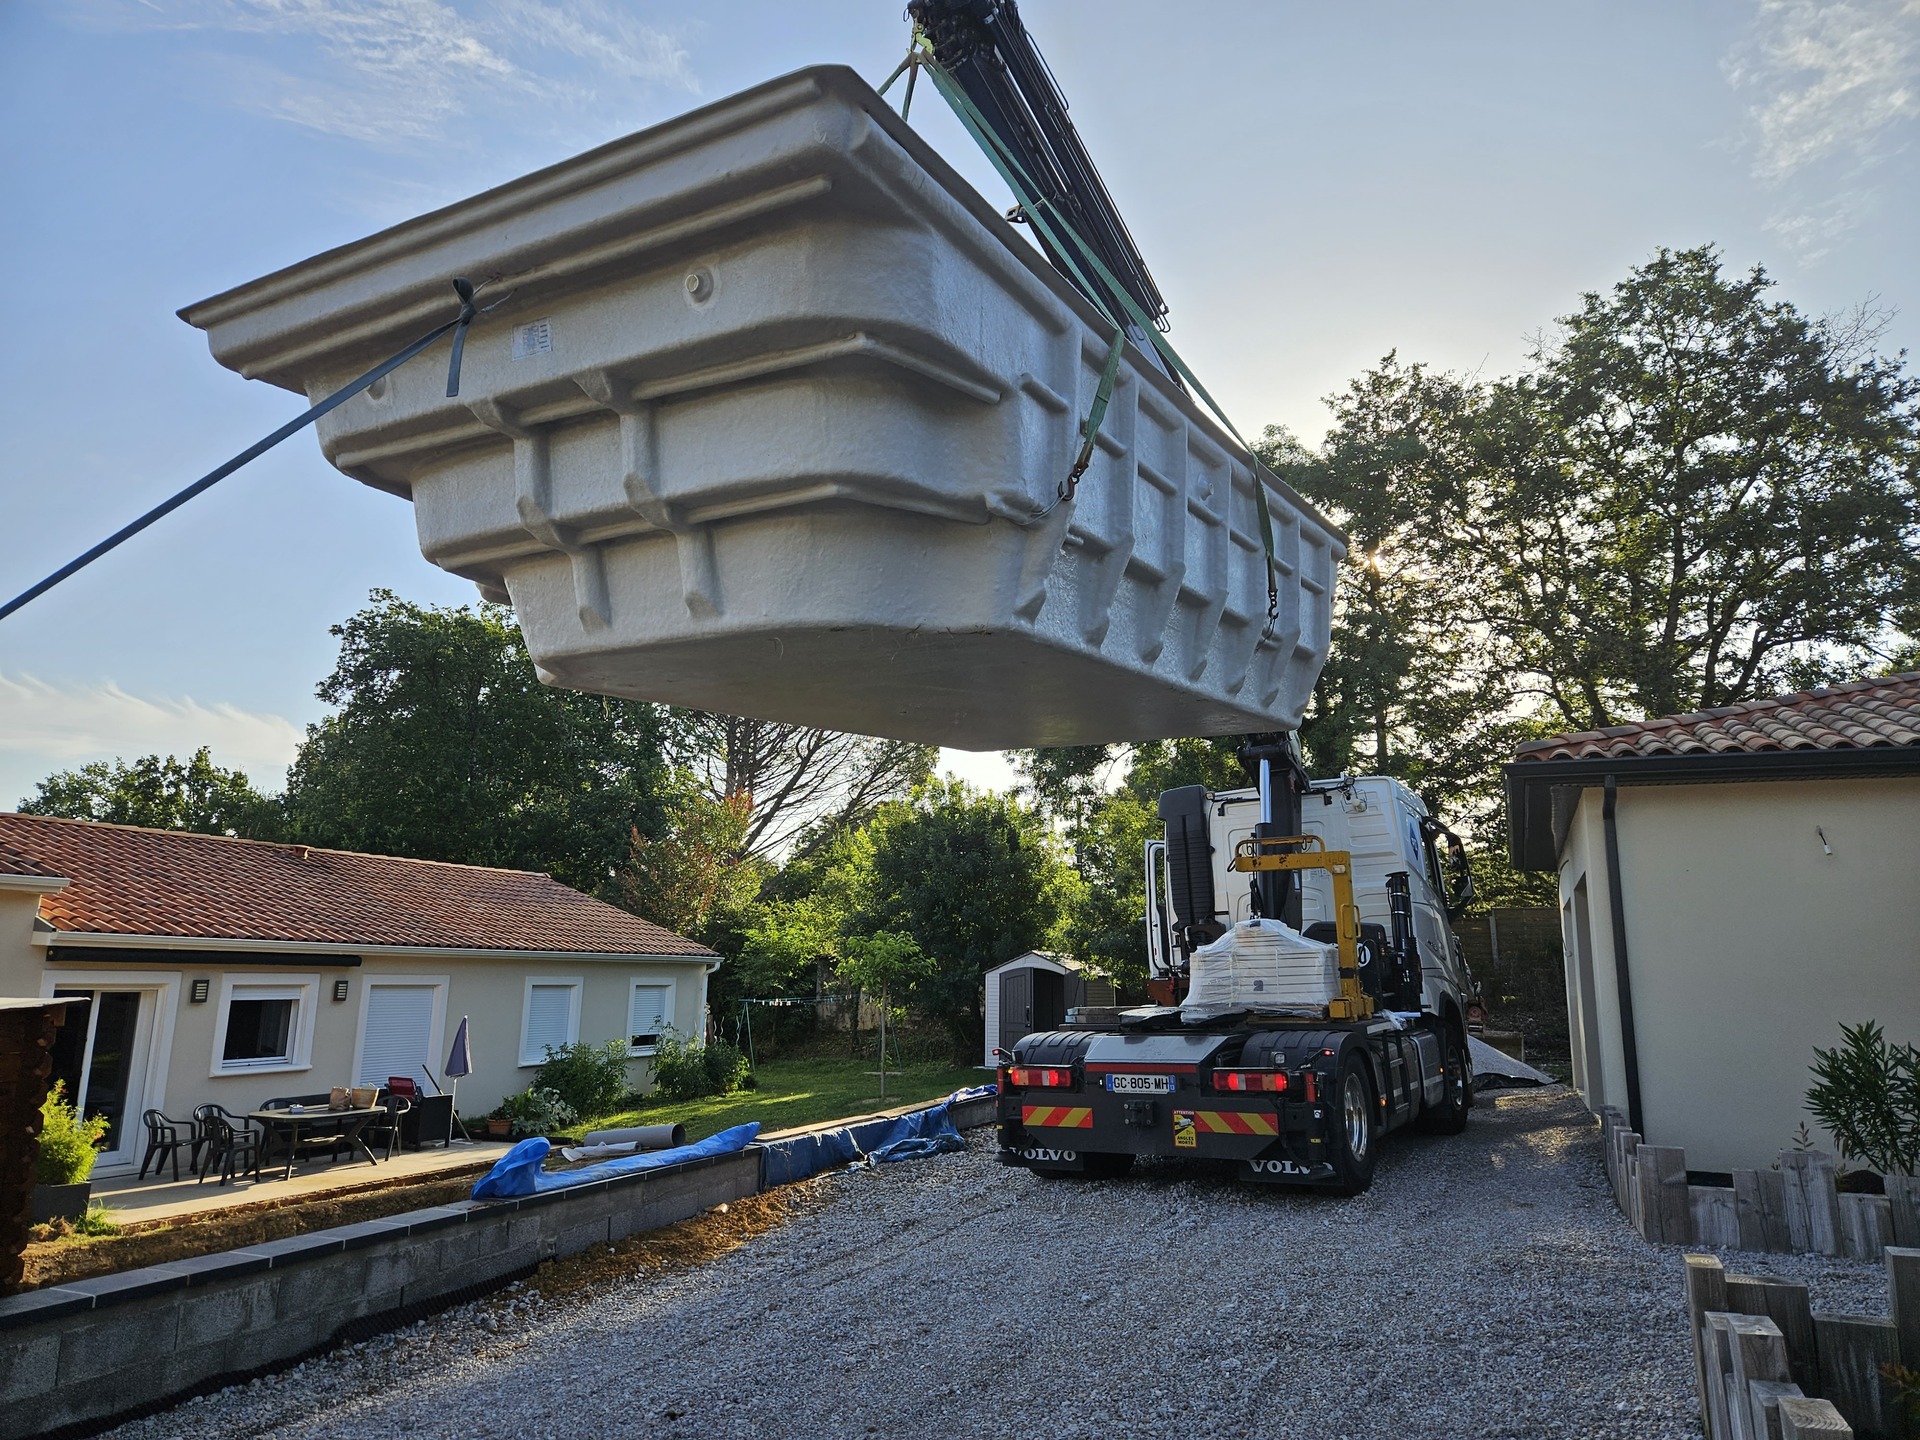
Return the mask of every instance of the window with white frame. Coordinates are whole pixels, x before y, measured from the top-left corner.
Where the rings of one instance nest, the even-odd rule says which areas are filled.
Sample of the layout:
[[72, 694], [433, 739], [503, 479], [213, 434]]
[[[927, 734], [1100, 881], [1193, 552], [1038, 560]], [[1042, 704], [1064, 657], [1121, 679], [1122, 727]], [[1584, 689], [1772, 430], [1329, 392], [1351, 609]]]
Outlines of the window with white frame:
[[309, 1069], [318, 977], [228, 976], [223, 979], [210, 1074], [223, 1075]]
[[671, 1024], [674, 1011], [675, 983], [670, 979], [635, 978], [631, 981], [628, 1023], [629, 1053], [635, 1055], [653, 1055], [664, 1030]]
[[519, 1062], [521, 1066], [536, 1066], [543, 1063], [549, 1048], [559, 1049], [578, 1040], [582, 984], [581, 978], [528, 977], [525, 988]]

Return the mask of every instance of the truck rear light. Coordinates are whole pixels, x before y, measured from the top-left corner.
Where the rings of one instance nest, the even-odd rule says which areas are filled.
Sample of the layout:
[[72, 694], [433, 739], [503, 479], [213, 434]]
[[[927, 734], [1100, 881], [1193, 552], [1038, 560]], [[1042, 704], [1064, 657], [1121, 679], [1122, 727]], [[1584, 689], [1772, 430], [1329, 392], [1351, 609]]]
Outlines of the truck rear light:
[[1316, 1073], [1309, 1071], [1304, 1076], [1304, 1098], [1308, 1104], [1318, 1103], [1318, 1086]]
[[1288, 1088], [1288, 1076], [1282, 1072], [1251, 1070], [1218, 1070], [1213, 1073], [1217, 1089], [1230, 1092], [1253, 1092], [1284, 1093]]
[[1030, 1088], [1060, 1088], [1072, 1086], [1074, 1082], [1073, 1071], [1067, 1068], [1047, 1067], [1012, 1067], [1009, 1072], [1010, 1083], [1015, 1087]]

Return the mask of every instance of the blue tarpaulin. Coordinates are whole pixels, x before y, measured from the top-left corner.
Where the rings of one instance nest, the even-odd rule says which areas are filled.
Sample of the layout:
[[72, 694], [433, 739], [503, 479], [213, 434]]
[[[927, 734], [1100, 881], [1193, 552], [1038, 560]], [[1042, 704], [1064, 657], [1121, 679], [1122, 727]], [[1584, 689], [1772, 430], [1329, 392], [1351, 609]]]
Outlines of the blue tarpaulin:
[[702, 1141], [680, 1147], [612, 1159], [575, 1170], [548, 1172], [541, 1168], [551, 1148], [546, 1138], [525, 1139], [508, 1151], [478, 1183], [473, 1192], [473, 1199], [512, 1198], [599, 1181], [618, 1176], [657, 1169], [691, 1160], [737, 1152], [753, 1141], [761, 1126], [756, 1121], [722, 1131]]
[[903, 1116], [881, 1118], [854, 1125], [765, 1142], [762, 1163], [762, 1186], [769, 1187], [806, 1178], [834, 1167], [870, 1156], [879, 1164], [961, 1149], [966, 1144], [951, 1121], [950, 1106], [954, 1101], [982, 1098], [997, 1093], [992, 1085], [957, 1092], [939, 1105]]

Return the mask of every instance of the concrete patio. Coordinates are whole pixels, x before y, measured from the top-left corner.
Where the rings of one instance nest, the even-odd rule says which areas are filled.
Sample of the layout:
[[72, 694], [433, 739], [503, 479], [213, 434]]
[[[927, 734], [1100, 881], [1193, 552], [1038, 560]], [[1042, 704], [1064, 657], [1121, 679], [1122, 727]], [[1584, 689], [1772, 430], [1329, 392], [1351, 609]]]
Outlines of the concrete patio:
[[361, 1193], [407, 1183], [447, 1178], [464, 1170], [478, 1170], [492, 1164], [512, 1143], [507, 1141], [480, 1140], [399, 1153], [374, 1165], [362, 1160], [310, 1165], [283, 1180], [277, 1168], [269, 1168], [261, 1180], [240, 1179], [222, 1186], [215, 1177], [202, 1184], [182, 1167], [182, 1181], [173, 1181], [169, 1167], [161, 1177], [116, 1177], [94, 1183], [93, 1201], [109, 1208], [123, 1229], [136, 1229], [190, 1215], [198, 1216], [265, 1203], [289, 1203]]

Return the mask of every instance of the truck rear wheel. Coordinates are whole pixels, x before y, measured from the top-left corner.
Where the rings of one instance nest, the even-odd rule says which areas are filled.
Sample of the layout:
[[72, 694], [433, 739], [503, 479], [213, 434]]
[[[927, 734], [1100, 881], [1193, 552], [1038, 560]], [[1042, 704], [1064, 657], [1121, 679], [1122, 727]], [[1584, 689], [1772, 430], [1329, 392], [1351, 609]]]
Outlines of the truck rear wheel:
[[1459, 1134], [1466, 1128], [1472, 1097], [1471, 1064], [1466, 1047], [1457, 1029], [1449, 1025], [1444, 1029], [1442, 1043], [1445, 1083], [1441, 1103], [1420, 1115], [1420, 1128], [1431, 1133], [1447, 1135]]
[[1333, 1140], [1335, 1179], [1331, 1188], [1338, 1194], [1349, 1196], [1360, 1194], [1369, 1188], [1376, 1168], [1378, 1131], [1372, 1084], [1360, 1054], [1350, 1052], [1341, 1063], [1333, 1096], [1335, 1107], [1335, 1133]]

